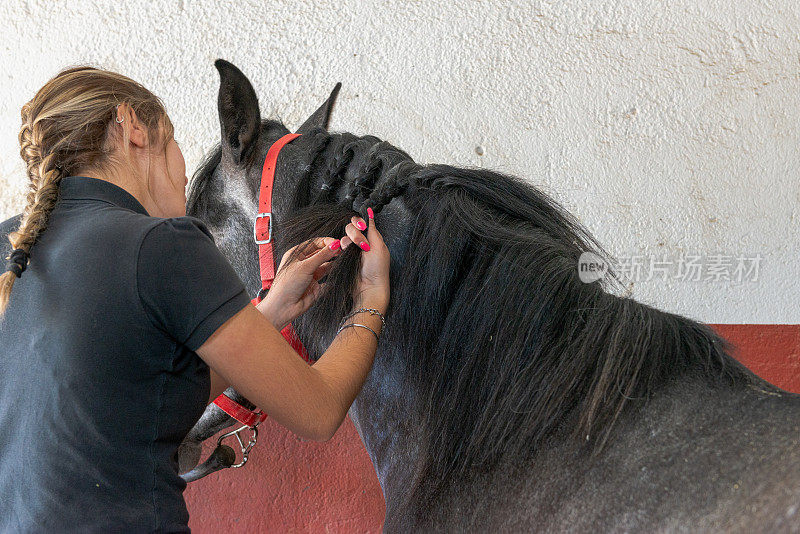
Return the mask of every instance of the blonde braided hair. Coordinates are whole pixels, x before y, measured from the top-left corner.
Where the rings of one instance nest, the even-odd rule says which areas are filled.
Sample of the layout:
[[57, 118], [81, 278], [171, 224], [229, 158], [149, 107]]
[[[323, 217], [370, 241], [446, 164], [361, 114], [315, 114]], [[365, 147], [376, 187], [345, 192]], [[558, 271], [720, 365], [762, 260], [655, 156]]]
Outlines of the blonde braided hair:
[[114, 128], [118, 106], [124, 103], [131, 107], [140, 121], [147, 126], [151, 146], [159, 142], [163, 150], [174, 131], [161, 100], [140, 84], [120, 74], [88, 66], [78, 66], [61, 71], [44, 85], [21, 110], [20, 155], [25, 163], [29, 184], [25, 207], [17, 230], [7, 236], [14, 250], [8, 258], [10, 267], [0, 277], [0, 315], [5, 314], [13, 285], [25, 269], [33, 246], [47, 226], [49, 216], [56, 203], [62, 178], [71, 175], [94, 173], [128, 163], [128, 129], [122, 129], [123, 154], [115, 153], [114, 148], [119, 142], [118, 129]]

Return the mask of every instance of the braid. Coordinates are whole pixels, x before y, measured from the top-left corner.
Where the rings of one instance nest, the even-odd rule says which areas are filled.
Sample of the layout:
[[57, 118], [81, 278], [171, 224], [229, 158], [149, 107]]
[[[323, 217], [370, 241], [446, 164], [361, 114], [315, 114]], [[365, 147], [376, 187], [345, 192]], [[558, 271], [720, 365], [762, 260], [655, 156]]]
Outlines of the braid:
[[309, 133], [304, 135], [308, 143], [308, 152], [312, 155], [311, 162], [311, 167], [313, 167], [317, 159], [321, 157], [325, 150], [328, 146], [332, 138], [332, 136], [323, 128], [313, 128]]
[[31, 126], [24, 122], [19, 135], [21, 149], [20, 154], [25, 162], [30, 183], [26, 205], [20, 223], [19, 229], [9, 236], [12, 246], [29, 252], [39, 235], [43, 232], [47, 225], [47, 219], [54, 206], [58, 196], [58, 189], [64, 172], [56, 166], [58, 154], [50, 153], [43, 157], [41, 147], [41, 130], [38, 123]]
[[[304, 136], [311, 139], [308, 150], [311, 155], [312, 153], [309, 169], [313, 169], [317, 167], [317, 162], [320, 158], [324, 158], [324, 153], [330, 144], [333, 137], [323, 128], [315, 128]], [[329, 172], [325, 172], [321, 188], [317, 191], [315, 196], [311, 203], [315, 204], [324, 200], [334, 189], [332, 182], [334, 181]]]
[[11, 290], [16, 279], [20, 277], [26, 268], [32, 246], [46, 227], [49, 215], [57, 201], [60, 182], [63, 176], [63, 171], [56, 167], [58, 154], [52, 153], [42, 156], [41, 129], [38, 123], [30, 124], [30, 105], [26, 104], [22, 109], [22, 126], [19, 133], [20, 154], [26, 166], [26, 170], [29, 180], [29, 191], [26, 197], [26, 204], [20, 222], [19, 228], [8, 236], [13, 250], [7, 258], [8, 262], [7, 271], [0, 276], [0, 285], [3, 289], [0, 293], [0, 310], [4, 310], [7, 306]]
[[324, 182], [330, 187], [330, 191], [336, 190], [338, 182], [340, 181], [350, 164], [355, 154], [354, 143], [352, 142], [343, 145], [341, 152], [336, 152], [329, 162], [329, 169], [327, 175], [329, 179]]
[[[322, 183], [312, 204], [323, 202], [333, 197], [343, 181], [344, 187], [342, 201], [351, 206], [353, 210], [360, 213], [370, 206], [377, 213], [394, 198], [403, 195], [408, 188], [413, 174], [421, 168], [407, 153], [373, 136], [354, 137], [350, 134], [329, 135], [324, 130], [320, 133], [328, 137], [323, 142], [315, 138], [310, 145], [319, 147], [319, 152], [312, 157], [312, 166], [316, 166], [316, 161], [320, 158], [326, 159], [328, 163], [322, 163]], [[337, 141], [332, 149], [328, 150], [334, 139]], [[313, 130], [309, 135], [316, 135]]]
[[372, 145], [366, 152], [361, 166], [346, 198], [352, 201], [354, 210], [359, 211], [374, 187], [376, 182], [381, 175], [385, 164], [384, 160], [381, 156], [381, 151], [392, 145], [384, 141], [381, 141]]
[[370, 195], [365, 204], [371, 206], [375, 212], [380, 212], [382, 208], [394, 198], [403, 195], [409, 186], [413, 172], [421, 167], [412, 160], [402, 160], [386, 171], [384, 180]]

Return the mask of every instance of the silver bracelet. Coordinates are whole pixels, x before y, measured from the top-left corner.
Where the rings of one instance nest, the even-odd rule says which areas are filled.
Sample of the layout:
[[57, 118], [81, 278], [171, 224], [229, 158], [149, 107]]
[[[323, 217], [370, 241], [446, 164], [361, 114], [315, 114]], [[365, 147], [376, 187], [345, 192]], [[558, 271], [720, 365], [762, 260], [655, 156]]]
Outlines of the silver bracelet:
[[354, 311], [344, 316], [341, 321], [340, 325], [344, 323], [345, 320], [360, 312], [368, 312], [372, 315], [377, 315], [380, 317], [382, 324], [382, 328], [385, 328], [385, 319], [383, 315], [379, 310], [371, 308], [361, 308]]
[[379, 337], [378, 335], [373, 329], [366, 325], [355, 323], [351, 323], [343, 325], [339, 328], [339, 329], [336, 334], [337, 335], [344, 329], [350, 327], [362, 327], [370, 331], [375, 337], [377, 342], [378, 340], [379, 342]]

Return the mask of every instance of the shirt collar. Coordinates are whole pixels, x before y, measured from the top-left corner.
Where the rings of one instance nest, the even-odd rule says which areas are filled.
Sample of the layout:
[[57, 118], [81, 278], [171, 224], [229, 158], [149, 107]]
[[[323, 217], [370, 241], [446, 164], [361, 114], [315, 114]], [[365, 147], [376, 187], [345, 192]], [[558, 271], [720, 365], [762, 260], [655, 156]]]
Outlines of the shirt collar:
[[135, 197], [124, 189], [106, 180], [83, 176], [68, 176], [61, 179], [59, 189], [61, 198], [68, 199], [80, 199], [101, 200], [145, 215], [149, 215], [147, 211]]

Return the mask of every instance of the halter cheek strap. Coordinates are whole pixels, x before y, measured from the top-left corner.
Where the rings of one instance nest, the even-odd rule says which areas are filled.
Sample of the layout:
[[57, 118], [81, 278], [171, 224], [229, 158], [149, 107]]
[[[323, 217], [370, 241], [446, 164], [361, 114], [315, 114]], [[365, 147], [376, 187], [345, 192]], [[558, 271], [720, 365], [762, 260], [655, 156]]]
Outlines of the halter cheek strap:
[[271, 286], [275, 276], [275, 266], [273, 246], [272, 195], [277, 159], [282, 148], [295, 139], [301, 134], [286, 134], [276, 141], [269, 149], [263, 165], [258, 207], [258, 212], [255, 217], [253, 231], [255, 242], [259, 248], [260, 273], [262, 282], [262, 287], [256, 300], [260, 301], [265, 293]]
[[[275, 277], [275, 267], [273, 243], [272, 195], [277, 159], [281, 149], [301, 134], [286, 134], [276, 141], [269, 149], [263, 165], [258, 207], [258, 212], [255, 217], [253, 229], [253, 235], [255, 242], [258, 246], [260, 273], [262, 287], [256, 298], [251, 301], [254, 305], [259, 303], [270, 288]], [[242, 424], [253, 427], [264, 421], [268, 415], [259, 409], [250, 410], [222, 394], [214, 400], [214, 404]], [[295, 332], [290, 323], [280, 332], [293, 349], [311, 366], [313, 361]]]

